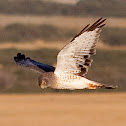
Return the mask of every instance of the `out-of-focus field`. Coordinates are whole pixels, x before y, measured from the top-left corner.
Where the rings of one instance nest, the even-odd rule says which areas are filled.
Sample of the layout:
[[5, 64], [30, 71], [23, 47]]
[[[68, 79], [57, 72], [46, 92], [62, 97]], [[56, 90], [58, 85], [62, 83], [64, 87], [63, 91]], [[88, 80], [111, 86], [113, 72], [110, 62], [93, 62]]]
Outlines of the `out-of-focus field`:
[[[0, 14], [1, 21], [0, 24], [0, 33], [1, 31], [0, 38], [0, 48], [6, 48], [35, 49], [50, 47], [60, 49], [74, 37], [77, 33], [81, 31], [81, 29], [89, 23], [91, 24], [96, 21], [99, 17], [92, 18], [90, 17], [82, 17], [62, 16], [30, 16], [8, 15], [4, 15]], [[112, 49], [126, 49], [125, 42], [126, 36], [125, 38], [126, 27], [126, 23], [125, 25], [126, 19], [124, 18], [108, 18], [106, 22], [105, 21], [106, 25], [103, 29], [100, 39], [101, 43], [98, 42], [98, 46], [96, 47], [108, 49], [114, 48]], [[51, 41], [53, 43], [50, 45]], [[57, 45], [56, 46], [56, 47], [53, 46]]]
[[60, 1], [62, 0], [45, 0], [43, 1], [54, 2], [66, 4], [75, 4], [80, 0], [69, 0], [71, 1], [65, 0]]
[[93, 94], [88, 93], [82, 94], [63, 94], [55, 93], [57, 94], [52, 94], [22, 95], [17, 94], [11, 95], [0, 95], [0, 125], [3, 126], [51, 126], [49, 125], [56, 126], [125, 126], [126, 124], [126, 93], [108, 93], [102, 94], [104, 93], [97, 94], [93, 93]]
[[[0, 93], [10, 93], [14, 92], [27, 93], [59, 92], [61, 91], [48, 89], [46, 90], [41, 90], [39, 87], [37, 82], [39, 74], [33, 72], [22, 67], [17, 66], [12, 58], [19, 52], [24, 54], [28, 57], [42, 63], [51, 65], [56, 66], [56, 57], [58, 53], [63, 46], [71, 40], [83, 27], [89, 23], [92, 23], [100, 17], [90, 18], [92, 17], [83, 17], [61, 16], [33, 16], [5, 15], [0, 15], [1, 20], [0, 25], [0, 81]], [[126, 80], [125, 76], [126, 72], [125, 66], [126, 60], [125, 53], [126, 55], [126, 45], [125, 41], [126, 39], [125, 35], [126, 29], [126, 18], [108, 18], [101, 34], [100, 40], [97, 45], [97, 55], [93, 59], [95, 60], [92, 64], [86, 77], [90, 79], [101, 83], [113, 85], [118, 85], [118, 89], [114, 91], [126, 91], [126, 85], [125, 87]], [[108, 91], [106, 90], [96, 90], [96, 92], [103, 91]], [[84, 90], [82, 91], [76, 91], [79, 92], [88, 92]], [[66, 90], [60, 92], [67, 92]]]
[[[18, 43], [10, 42], [1, 43], [0, 45], [0, 49], [8, 49], [13, 48], [23, 50], [35, 50], [45, 48], [52, 49], [56, 49], [60, 50], [67, 44], [68, 44], [69, 39], [68, 41], [63, 41], [57, 42], [59, 41], [50, 42], [46, 42], [42, 40], [37, 40], [33, 42]], [[121, 50], [119, 51], [123, 50], [126, 50], [126, 45], [119, 45], [113, 46], [106, 44], [101, 41], [100, 40], [97, 44], [97, 49], [112, 50]]]
[[[15, 49], [11, 48], [13, 49], [1, 49], [0, 52], [1, 56], [0, 57], [0, 80], [1, 78], [0, 85], [0, 91], [1, 93], [16, 92], [22, 92], [28, 93], [39, 92], [43, 93], [44, 92], [56, 92], [57, 90], [50, 89], [42, 90], [38, 85], [38, 77], [41, 75], [33, 71], [31, 71], [26, 68], [21, 67], [16, 65], [14, 60], [13, 59], [14, 56], [19, 52], [26, 55], [28, 57], [30, 57], [35, 60], [39, 62], [56, 66], [56, 56], [59, 50], [55, 49], [41, 48], [43, 49], [35, 50], [19, 50]], [[94, 61], [91, 66], [86, 77], [89, 79], [102, 83], [107, 84], [114, 85], [118, 85], [118, 89], [116, 90], [111, 90], [111, 92], [114, 91], [125, 91], [126, 89], [126, 81], [125, 74], [126, 76], [126, 71], [125, 67], [126, 59], [125, 54], [126, 56], [126, 51], [124, 50], [121, 51], [117, 50], [97, 50], [97, 55], [93, 57]], [[101, 89], [100, 89], [98, 90], [93, 90], [97, 92], [102, 91]], [[85, 89], [81, 91], [85, 92]], [[102, 90], [105, 91], [109, 91], [107, 90]], [[81, 90], [77, 91], [80, 92], [80, 91]]]
[[[1, 26], [5, 26], [9, 24], [16, 23], [33, 24], [49, 24], [60, 27], [67, 28], [73, 28], [81, 30], [79, 29], [81, 29], [90, 22], [91, 23], [97, 20], [100, 17], [82, 17], [66, 16], [34, 16], [28, 15], [24, 16], [23, 14], [23, 16], [19, 15], [10, 15], [0, 14], [0, 20], [1, 18], [0, 24]], [[108, 27], [113, 27], [126, 28], [126, 18], [116, 18], [112, 17], [114, 18], [109, 17], [106, 23]]]

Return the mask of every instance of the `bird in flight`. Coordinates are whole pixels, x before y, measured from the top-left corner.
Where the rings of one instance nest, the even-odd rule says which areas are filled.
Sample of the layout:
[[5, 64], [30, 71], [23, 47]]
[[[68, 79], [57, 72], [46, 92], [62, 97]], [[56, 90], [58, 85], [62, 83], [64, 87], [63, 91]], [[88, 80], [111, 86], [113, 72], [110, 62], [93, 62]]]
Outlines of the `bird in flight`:
[[115, 87], [110, 85], [110, 86], [89, 80], [90, 79], [85, 78], [86, 73], [87, 75], [88, 69], [91, 65], [92, 61], [91, 56], [96, 54], [96, 45], [99, 39], [100, 33], [105, 23], [104, 23], [106, 19], [100, 18], [92, 25], [89, 24], [83, 28], [83, 30], [78, 34], [66, 45], [63, 48], [58, 54], [57, 59], [57, 64], [56, 68], [52, 66], [37, 62], [28, 57], [25, 57], [25, 55], [20, 53], [16, 54], [18, 55], [14, 57], [14, 59], [18, 65], [26, 67], [39, 72], [41, 74], [39, 78], [38, 79], [39, 86], [43, 89], [45, 88], [64, 89], [74, 90], [77, 89], [94, 89], [99, 88], [114, 89]]

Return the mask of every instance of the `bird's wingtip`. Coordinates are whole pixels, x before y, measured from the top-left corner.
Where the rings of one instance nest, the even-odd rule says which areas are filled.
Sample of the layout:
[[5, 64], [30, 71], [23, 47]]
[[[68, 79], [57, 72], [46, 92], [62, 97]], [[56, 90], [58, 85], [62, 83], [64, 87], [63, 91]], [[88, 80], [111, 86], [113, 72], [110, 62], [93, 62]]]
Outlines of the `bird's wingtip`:
[[25, 55], [20, 53], [17, 53], [17, 56], [14, 56], [14, 60], [17, 62], [21, 61], [21, 60], [25, 59]]

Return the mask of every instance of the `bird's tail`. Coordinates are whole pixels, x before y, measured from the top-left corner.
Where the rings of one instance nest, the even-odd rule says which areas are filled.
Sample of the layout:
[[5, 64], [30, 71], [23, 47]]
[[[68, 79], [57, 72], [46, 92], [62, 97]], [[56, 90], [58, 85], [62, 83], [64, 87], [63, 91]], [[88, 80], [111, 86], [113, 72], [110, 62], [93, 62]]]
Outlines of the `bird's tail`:
[[108, 85], [95, 82], [91, 82], [93, 83], [89, 83], [88, 88], [89, 89], [104, 88], [102, 89], [115, 89], [119, 86]]
[[117, 86], [109, 85], [102, 84], [101, 88], [108, 89], [115, 89], [119, 87], [116, 85]]

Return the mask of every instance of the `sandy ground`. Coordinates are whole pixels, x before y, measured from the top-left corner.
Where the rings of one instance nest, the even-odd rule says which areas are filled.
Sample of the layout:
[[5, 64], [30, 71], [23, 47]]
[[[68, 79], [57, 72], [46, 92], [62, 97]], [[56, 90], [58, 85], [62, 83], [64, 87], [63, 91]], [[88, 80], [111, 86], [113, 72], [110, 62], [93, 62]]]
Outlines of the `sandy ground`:
[[126, 93], [112, 93], [100, 94], [102, 93], [97, 94], [91, 93], [93, 94], [85, 93], [81, 94], [50, 94], [22, 95], [17, 94], [11, 95], [0, 95], [0, 125], [3, 126], [126, 126]]

